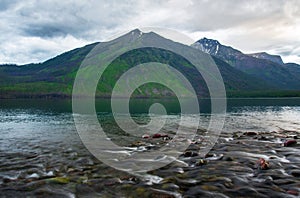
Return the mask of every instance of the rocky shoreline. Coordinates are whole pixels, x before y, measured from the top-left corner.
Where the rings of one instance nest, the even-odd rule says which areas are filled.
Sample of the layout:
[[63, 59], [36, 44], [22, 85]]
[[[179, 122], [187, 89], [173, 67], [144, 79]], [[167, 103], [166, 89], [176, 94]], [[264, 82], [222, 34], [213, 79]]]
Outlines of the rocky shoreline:
[[[1, 153], [0, 180], [0, 197], [152, 197], [156, 198], [161, 197], [167, 198], [172, 197], [279, 197], [300, 197], [300, 143], [298, 139], [299, 135], [298, 131], [287, 131], [283, 130], [270, 132], [245, 132], [223, 133], [211, 151], [204, 157], [199, 154], [201, 144], [196, 141], [192, 141], [188, 149], [182, 154], [178, 160], [160, 169], [149, 172], [145, 175], [133, 175], [110, 168], [99, 161], [89, 154], [81, 143], [74, 143], [70, 146], [63, 143], [51, 144], [45, 142], [31, 143], [20, 143], [22, 152]], [[168, 140], [169, 135], [164, 134], [160, 136], [156, 134], [157, 137], [145, 136], [133, 142], [129, 146], [137, 148], [155, 149], [149, 145], [162, 144]]]

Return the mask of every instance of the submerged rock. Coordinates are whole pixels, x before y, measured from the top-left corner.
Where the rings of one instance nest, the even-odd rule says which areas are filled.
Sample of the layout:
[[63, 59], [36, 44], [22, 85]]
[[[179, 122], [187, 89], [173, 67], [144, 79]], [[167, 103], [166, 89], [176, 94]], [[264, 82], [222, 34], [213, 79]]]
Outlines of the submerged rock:
[[151, 138], [149, 137], [151, 136], [146, 134], [141, 137], [144, 139], [146, 139]]
[[196, 152], [191, 151], [187, 151], [185, 152], [184, 152], [183, 156], [186, 157], [193, 157], [198, 156], [198, 153]]
[[170, 137], [166, 134], [161, 134], [157, 133], [153, 135], [152, 138], [159, 138]]
[[196, 163], [196, 166], [200, 166], [205, 165], [208, 163], [207, 160], [201, 159]]
[[141, 141], [138, 141], [134, 142], [129, 146], [134, 147], [145, 146], [146, 144], [146, 143]]
[[42, 187], [44, 188], [40, 188], [34, 191], [34, 196], [31, 197], [74, 197], [76, 196], [72, 193], [66, 190], [62, 189], [56, 189], [48, 187]]
[[31, 191], [39, 188], [45, 185], [47, 183], [43, 180], [38, 180], [40, 181], [34, 181], [24, 185], [25, 186], [21, 186], [21, 189], [27, 191]]
[[295, 177], [300, 177], [300, 170], [293, 170], [292, 172], [291, 170], [291, 175], [293, 175]]
[[16, 178], [8, 177], [4, 177], [2, 180], [3, 183], [8, 183], [16, 180]]
[[266, 170], [270, 168], [270, 166], [269, 162], [262, 158], [260, 158], [257, 163], [257, 165], [258, 169], [262, 170]]
[[295, 146], [297, 143], [297, 141], [293, 139], [294, 140], [287, 140], [284, 142], [284, 146], [287, 147]]
[[70, 179], [67, 177], [54, 177], [56, 178], [51, 178], [47, 180], [51, 183], [62, 184], [66, 184], [70, 182]]
[[299, 194], [299, 192], [295, 190], [288, 190], [287, 193], [291, 195], [298, 196]]
[[231, 156], [227, 156], [222, 159], [225, 161], [234, 161], [234, 157], [233, 159]]
[[245, 132], [244, 135], [249, 136], [254, 136], [258, 134], [255, 132], [250, 132], [252, 131], [248, 132]]

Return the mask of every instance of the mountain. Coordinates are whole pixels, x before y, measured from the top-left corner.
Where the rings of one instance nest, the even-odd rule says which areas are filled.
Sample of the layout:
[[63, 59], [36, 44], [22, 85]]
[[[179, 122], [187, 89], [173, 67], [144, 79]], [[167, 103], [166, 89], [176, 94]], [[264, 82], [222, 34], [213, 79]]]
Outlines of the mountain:
[[234, 60], [241, 58], [243, 55], [243, 53], [229, 46], [226, 46], [221, 44], [216, 40], [205, 38], [199, 40], [193, 44], [191, 46], [204, 52], [219, 58], [230, 64], [235, 64]]
[[[287, 90], [300, 90], [300, 76], [296, 74], [299, 70], [296, 68], [291, 69], [283, 64], [281, 58], [278, 56], [269, 55], [266, 53], [261, 53], [248, 55], [243, 53], [242, 52], [231, 47], [220, 44], [218, 41], [211, 39], [203, 38], [191, 45], [193, 47], [218, 58], [226, 62], [235, 68], [249, 75], [258, 79], [262, 82], [264, 82], [278, 89]], [[297, 71], [295, 74], [295, 69]]]
[[76, 75], [76, 73], [82, 61], [85, 57], [98, 43], [93, 43], [95, 44], [88, 45], [84, 47], [75, 49], [57, 56], [42, 63], [34, 64], [20, 65], [22, 66], [12, 65], [0, 65], [0, 98], [20, 98], [43, 97], [69, 97], [72, 92], [72, 85]]
[[300, 76], [300, 65], [293, 63], [287, 63], [283, 65], [292, 73], [297, 76]]
[[259, 52], [261, 53], [256, 53], [248, 54], [248, 55], [259, 59], [263, 59], [271, 61], [278, 64], [282, 65], [285, 63], [281, 60], [283, 59], [278, 55], [271, 55], [265, 52]]
[[[0, 98], [32, 98], [41, 97], [45, 98], [62, 97], [71, 97], [74, 80], [78, 70], [82, 62], [86, 56], [93, 48], [93, 53], [97, 53], [98, 47], [121, 49], [124, 43], [133, 42], [142, 43], [148, 41], [170, 46], [174, 49], [182, 50], [188, 53], [192, 53], [200, 59], [204, 56], [203, 52], [192, 47], [177, 43], [172, 41], [152, 32], [148, 33], [144, 33], [138, 30], [134, 30], [112, 41], [101, 43], [95, 43], [66, 52], [42, 63], [17, 66], [18, 65], [0, 65]], [[203, 78], [196, 68], [185, 58], [170, 51], [151, 47], [146, 48], [132, 50], [123, 54], [114, 60], [106, 69], [100, 79], [96, 92], [96, 97], [109, 97], [115, 84], [122, 74], [136, 65], [149, 62], [158, 62], [170, 65], [182, 73], [190, 82], [199, 97], [209, 97], [208, 89]], [[247, 74], [238, 68], [232, 66], [226, 57], [232, 57], [233, 61], [238, 56], [244, 57], [242, 53], [230, 47], [223, 46], [218, 42], [214, 42], [210, 46], [215, 46], [214, 50], [205, 52], [215, 52], [213, 59], [217, 65], [221, 73], [228, 96], [269, 96], [278, 95], [278, 87], [255, 76]], [[153, 83], [149, 83], [138, 88], [133, 95], [135, 97], [171, 97], [175, 95], [171, 90], [161, 85]], [[154, 78], [171, 78], [173, 86], [182, 87], [182, 83], [173, 74], [167, 75], [168, 71], [162, 68], [156, 72]], [[250, 56], [244, 55], [257, 60], [262, 60]], [[273, 93], [265, 93], [265, 89]], [[134, 80], [128, 83], [135, 84]], [[98, 52], [102, 56], [106, 56]], [[202, 49], [209, 49], [207, 47]], [[204, 68], [208, 66], [203, 65]]]

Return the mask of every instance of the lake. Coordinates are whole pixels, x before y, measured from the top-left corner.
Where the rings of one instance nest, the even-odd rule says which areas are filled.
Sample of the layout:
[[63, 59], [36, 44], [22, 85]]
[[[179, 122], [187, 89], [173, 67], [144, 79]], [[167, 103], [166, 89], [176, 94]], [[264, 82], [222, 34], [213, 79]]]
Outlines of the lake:
[[[300, 98], [284, 98], [262, 99], [228, 99], [226, 119], [221, 136], [213, 150], [213, 155], [208, 157], [207, 161], [212, 163], [203, 166], [212, 166], [210, 173], [214, 172], [214, 179], [199, 177], [199, 173], [205, 175], [203, 167], [196, 169], [200, 157], [185, 155], [166, 167], [142, 175], [131, 174], [116, 170], [102, 163], [91, 155], [82, 143], [76, 131], [72, 113], [72, 102], [68, 100], [0, 100], [0, 153], [1, 157], [0, 174], [0, 194], [7, 196], [54, 196], [71, 197], [88, 195], [105, 197], [122, 196], [147, 196], [153, 194], [180, 197], [186, 195], [210, 195], [239, 196], [238, 192], [233, 186], [243, 186], [243, 183], [252, 183], [248, 189], [243, 188], [240, 192], [247, 192], [251, 195], [259, 197], [265, 193], [272, 193], [279, 196], [290, 194], [289, 190], [299, 191], [299, 177], [294, 178], [292, 171], [298, 169], [299, 164], [298, 147], [287, 150], [281, 150], [281, 144], [287, 137], [281, 135], [288, 134], [295, 137], [300, 130]], [[164, 145], [167, 140], [163, 139], [155, 140], [142, 140], [142, 134], [138, 137], [131, 137], [124, 133], [116, 124], [110, 111], [110, 101], [106, 99], [98, 99], [96, 103], [97, 116], [109, 139], [122, 146], [130, 147], [126, 152], [134, 148], [138, 152], [149, 149], [154, 149], [158, 145]], [[145, 124], [149, 122], [148, 110], [151, 104], [159, 102], [165, 105], [168, 115], [154, 115], [159, 119], [165, 118], [167, 127], [162, 133], [172, 136], [180, 118], [180, 108], [176, 100], [142, 99], [135, 99], [130, 102], [130, 111], [134, 120], [138, 123]], [[258, 182], [266, 183], [268, 174], [255, 172], [255, 160], [261, 157], [256, 153], [261, 151], [261, 156], [271, 160], [271, 152], [275, 157], [274, 166], [279, 169], [269, 175], [270, 182], [282, 190], [274, 191], [269, 187], [259, 187]], [[200, 105], [201, 113], [200, 134], [207, 128], [210, 117], [210, 100], [201, 100]], [[242, 158], [237, 158], [236, 165], [242, 170], [226, 170], [229, 161], [222, 161], [228, 150], [235, 152], [243, 152]], [[250, 139], [243, 133], [248, 131], [255, 132], [255, 137], [251, 143], [256, 142], [252, 151], [243, 144]], [[224, 173], [217, 172], [216, 167], [220, 167]], [[290, 160], [288, 156], [294, 156], [295, 161]], [[293, 181], [285, 183], [285, 177]], [[263, 136], [266, 142], [258, 141]], [[285, 152], [293, 152], [286, 157]], [[244, 167], [239, 159], [244, 159]], [[188, 118], [195, 115], [182, 115]], [[271, 149], [264, 151], [266, 145]], [[280, 178], [283, 184], [278, 183]], [[256, 174], [262, 174], [258, 178]], [[202, 137], [198, 134], [198, 138]]]

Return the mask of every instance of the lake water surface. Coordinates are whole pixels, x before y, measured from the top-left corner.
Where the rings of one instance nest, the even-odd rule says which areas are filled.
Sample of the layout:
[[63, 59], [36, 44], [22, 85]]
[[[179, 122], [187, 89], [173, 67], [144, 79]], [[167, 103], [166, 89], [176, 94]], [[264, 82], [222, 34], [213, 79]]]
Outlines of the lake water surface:
[[[90, 178], [103, 178], [103, 174], [107, 178], [111, 179], [116, 177], [121, 178], [124, 174], [106, 166], [100, 162], [92, 162], [96, 160], [89, 153], [82, 144], [75, 127], [72, 112], [71, 101], [65, 100], [0, 100], [0, 154], [1, 158], [0, 167], [0, 191], [5, 190], [7, 195], [22, 195], [19, 190], [30, 183], [42, 178], [62, 177], [79, 169], [80, 169], [78, 178], [84, 180], [85, 177]], [[300, 98], [278, 99], [229, 99], [228, 102], [226, 121], [223, 130], [224, 134], [240, 131], [270, 132], [291, 131], [300, 131]], [[177, 101], [136, 99], [132, 101], [130, 111], [135, 119], [141, 123], [146, 123], [150, 120], [147, 114], [150, 105], [155, 102], [160, 102], [164, 104], [169, 114], [164, 116], [168, 122], [168, 131], [172, 131], [172, 127], [174, 127], [180, 118], [180, 110]], [[96, 102], [97, 113], [100, 122], [109, 135], [108, 135], [115, 143], [129, 145], [138, 140], [124, 135], [115, 124], [111, 113], [109, 100], [103, 99]], [[55, 186], [44, 183], [31, 188], [36, 189], [45, 188], [41, 193], [45, 193], [51, 195], [57, 193], [71, 197], [79, 194], [74, 187], [66, 186], [59, 190]], [[210, 118], [209, 107], [209, 100], [203, 100], [201, 104], [201, 128], [206, 129]], [[101, 190], [93, 190], [94, 193], [102, 195], [116, 195], [115, 192], [111, 192], [110, 187], [105, 187]], [[84, 168], [86, 164], [97, 167], [84, 174]], [[155, 182], [155, 176], [147, 182]], [[180, 193], [175, 195], [180, 197]], [[161, 175], [159, 181], [163, 178]], [[81, 193], [82, 189], [77, 191]], [[101, 170], [100, 174], [97, 170]]]

